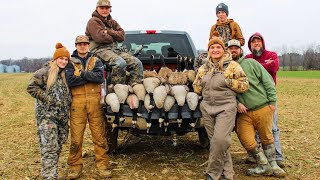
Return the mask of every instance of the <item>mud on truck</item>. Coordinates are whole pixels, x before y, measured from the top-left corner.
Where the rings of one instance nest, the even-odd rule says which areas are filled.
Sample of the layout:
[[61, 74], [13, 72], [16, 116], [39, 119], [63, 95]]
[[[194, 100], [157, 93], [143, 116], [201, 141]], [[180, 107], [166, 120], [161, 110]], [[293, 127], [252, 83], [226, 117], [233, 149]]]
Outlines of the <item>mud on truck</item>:
[[[208, 138], [201, 119], [201, 113], [199, 109], [200, 100], [198, 95], [193, 92], [192, 83], [195, 78], [194, 61], [198, 55], [194, 45], [188, 33], [183, 31], [153, 30], [143, 30], [139, 31], [126, 31], [126, 40], [118, 45], [118, 49], [132, 54], [138, 58], [142, 62], [144, 69], [144, 79], [139, 91], [128, 87], [127, 94], [121, 94], [125, 97], [117, 98], [116, 93], [107, 92], [104, 98], [104, 111], [109, 124], [107, 134], [110, 151], [116, 150], [117, 145], [117, 141], [119, 130], [126, 131], [136, 136], [143, 135], [153, 135], [172, 136], [173, 145], [177, 144], [178, 136], [191, 132], [197, 131], [200, 143], [203, 148], [207, 147], [209, 143]], [[112, 68], [106, 66], [106, 80], [104, 84], [104, 89], [108, 92], [108, 87], [111, 83], [110, 73]], [[125, 85], [119, 88], [127, 88]], [[120, 106], [115, 105], [120, 103]]]

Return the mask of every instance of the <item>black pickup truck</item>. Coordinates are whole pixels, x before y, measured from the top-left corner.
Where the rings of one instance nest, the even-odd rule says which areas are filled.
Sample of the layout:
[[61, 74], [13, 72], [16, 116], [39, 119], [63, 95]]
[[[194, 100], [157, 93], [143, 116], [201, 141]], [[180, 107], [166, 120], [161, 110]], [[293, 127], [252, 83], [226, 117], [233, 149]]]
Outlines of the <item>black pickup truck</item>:
[[[155, 71], [159, 71], [161, 64], [160, 56], [164, 57], [164, 59], [166, 66], [175, 71], [177, 67], [177, 53], [182, 57], [187, 57], [191, 59], [197, 58], [198, 54], [191, 38], [187, 32], [182, 31], [160, 30], [142, 30], [140, 31], [126, 31], [126, 39], [123, 43], [119, 43], [117, 47], [125, 47], [128, 52], [135, 54], [138, 59], [140, 59], [143, 64], [145, 70], [149, 70], [150, 66], [150, 56], [154, 56], [153, 62]], [[170, 122], [164, 131], [164, 128], [159, 126], [160, 111], [155, 107], [152, 111], [151, 117], [152, 123], [151, 127], [147, 129], [146, 120], [148, 117], [148, 111], [143, 107], [141, 114], [137, 121], [137, 126], [132, 127], [132, 118], [133, 114], [128, 105], [123, 105], [123, 114], [125, 117], [125, 121], [116, 128], [112, 130], [113, 141], [116, 141], [119, 130], [127, 130], [136, 135], [144, 134], [151, 135], [164, 135], [173, 137], [173, 144], [176, 145], [177, 141], [177, 136], [185, 134], [189, 132], [197, 131], [199, 136], [200, 143], [202, 147], [206, 147], [208, 144], [208, 140], [201, 118], [201, 113], [198, 106], [196, 110], [193, 114], [193, 116], [196, 120], [195, 126], [191, 128], [190, 123], [191, 112], [187, 104], [185, 102], [181, 114], [183, 119], [182, 124], [178, 124], [177, 120], [178, 116], [178, 106], [176, 103], [169, 112], [169, 116]], [[112, 112], [110, 107], [106, 106], [104, 110], [109, 122], [112, 122], [114, 118], [114, 113]]]

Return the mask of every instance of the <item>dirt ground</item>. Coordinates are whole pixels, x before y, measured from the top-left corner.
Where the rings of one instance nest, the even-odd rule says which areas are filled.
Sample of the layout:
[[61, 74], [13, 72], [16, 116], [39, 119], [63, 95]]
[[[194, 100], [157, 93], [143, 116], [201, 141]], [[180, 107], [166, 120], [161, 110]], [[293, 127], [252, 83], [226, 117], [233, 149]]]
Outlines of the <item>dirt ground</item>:
[[[320, 159], [319, 146], [320, 110], [318, 100], [320, 96], [320, 79], [309, 79], [279, 78], [277, 82], [279, 115], [279, 124], [281, 131], [281, 140], [288, 176], [284, 179], [320, 179]], [[206, 167], [205, 163], [208, 157], [208, 150], [200, 148], [196, 132], [179, 137], [178, 146], [173, 146], [169, 137], [142, 136], [138, 138], [129, 135], [125, 138], [126, 132], [121, 132], [119, 140], [121, 147], [120, 153], [110, 156], [111, 163], [114, 173], [114, 179], [167, 179], [171, 180], [186, 179], [204, 179], [202, 174]], [[0, 179], [39, 179], [40, 165], [40, 158], [37, 140], [34, 112], [34, 99], [27, 94], [26, 87], [31, 74], [0, 74]], [[277, 179], [272, 177], [264, 177], [254, 178], [245, 176], [245, 172], [251, 165], [244, 164], [246, 153], [233, 133], [233, 143], [231, 149], [236, 179], [240, 180], [263, 179]], [[94, 159], [93, 146], [90, 136], [90, 132], [87, 127], [83, 148], [84, 166], [82, 180], [97, 179], [94, 172]], [[67, 158], [70, 144], [66, 144], [63, 148], [59, 164], [60, 175], [64, 175], [67, 171]], [[123, 145], [123, 140], [129, 138], [128, 142]]]

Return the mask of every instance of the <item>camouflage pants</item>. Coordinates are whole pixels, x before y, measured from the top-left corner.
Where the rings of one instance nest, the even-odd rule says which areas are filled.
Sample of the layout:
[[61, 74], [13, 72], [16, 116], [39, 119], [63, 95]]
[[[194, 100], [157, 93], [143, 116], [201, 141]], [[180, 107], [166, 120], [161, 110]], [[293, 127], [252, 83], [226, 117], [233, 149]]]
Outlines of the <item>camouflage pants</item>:
[[41, 163], [42, 167], [41, 174], [44, 180], [50, 179], [50, 180], [54, 179], [58, 179], [58, 160], [62, 149], [62, 145], [68, 138], [69, 129], [68, 120], [68, 115], [58, 115], [47, 111], [45, 112], [39, 108], [36, 109], [37, 122], [37, 126], [39, 142], [41, 157]]
[[119, 52], [107, 49], [104, 50], [97, 53], [96, 54], [100, 57], [101, 57], [103, 62], [111, 66], [112, 66], [112, 83], [115, 84], [126, 84], [126, 71], [130, 73], [129, 77], [128, 84], [134, 86], [135, 84], [139, 84], [142, 82], [143, 74], [143, 66], [140, 60], [128, 53], [119, 51]]

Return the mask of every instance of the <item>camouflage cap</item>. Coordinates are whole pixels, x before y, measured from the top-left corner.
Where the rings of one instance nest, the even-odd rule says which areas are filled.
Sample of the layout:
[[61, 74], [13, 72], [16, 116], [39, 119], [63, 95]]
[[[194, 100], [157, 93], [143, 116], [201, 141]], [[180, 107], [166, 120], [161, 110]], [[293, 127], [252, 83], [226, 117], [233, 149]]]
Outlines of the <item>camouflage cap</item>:
[[236, 46], [240, 48], [241, 48], [241, 45], [239, 41], [235, 39], [231, 39], [233, 40], [229, 40], [227, 45], [227, 49], [228, 48], [232, 46]]
[[261, 40], [262, 40], [261, 36], [254, 34], [256, 35], [254, 35], [250, 38], [251, 42], [255, 39], [253, 38], [257, 38]]
[[82, 43], [89, 43], [89, 38], [87, 36], [83, 35], [80, 35], [76, 37], [75, 44]]
[[108, 0], [98, 0], [96, 7], [107, 6], [108, 7], [112, 7], [110, 1]]

